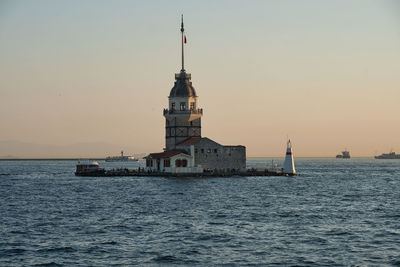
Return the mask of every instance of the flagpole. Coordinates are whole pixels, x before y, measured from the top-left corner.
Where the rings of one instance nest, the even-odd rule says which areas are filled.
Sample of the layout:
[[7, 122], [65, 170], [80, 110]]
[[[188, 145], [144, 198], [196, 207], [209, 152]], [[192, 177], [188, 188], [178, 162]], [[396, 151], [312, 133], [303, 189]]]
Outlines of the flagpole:
[[184, 28], [183, 19], [183, 15], [182, 13], [181, 20], [181, 35], [182, 35], [181, 37], [182, 41], [181, 39], [182, 47], [182, 67], [181, 71], [183, 72], [185, 71], [184, 66]]

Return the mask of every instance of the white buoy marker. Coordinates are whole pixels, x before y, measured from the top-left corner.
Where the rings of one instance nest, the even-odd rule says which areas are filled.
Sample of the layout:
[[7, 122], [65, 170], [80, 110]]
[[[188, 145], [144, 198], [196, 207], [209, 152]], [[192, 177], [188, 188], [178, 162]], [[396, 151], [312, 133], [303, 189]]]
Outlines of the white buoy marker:
[[287, 148], [286, 153], [283, 170], [284, 173], [290, 175], [296, 175], [296, 174], [293, 155], [292, 146], [290, 139], [289, 139], [287, 143]]

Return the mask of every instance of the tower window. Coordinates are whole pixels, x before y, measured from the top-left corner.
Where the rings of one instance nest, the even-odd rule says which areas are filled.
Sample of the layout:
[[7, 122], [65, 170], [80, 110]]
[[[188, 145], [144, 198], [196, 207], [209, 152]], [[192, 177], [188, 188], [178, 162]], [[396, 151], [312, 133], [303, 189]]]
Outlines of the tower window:
[[185, 102], [181, 102], [180, 105], [180, 110], [182, 111], [186, 110], [186, 103]]
[[171, 110], [175, 110], [175, 103], [174, 101], [171, 105]]
[[192, 102], [190, 104], [190, 110], [194, 110], [195, 108], [195, 104], [196, 103]]

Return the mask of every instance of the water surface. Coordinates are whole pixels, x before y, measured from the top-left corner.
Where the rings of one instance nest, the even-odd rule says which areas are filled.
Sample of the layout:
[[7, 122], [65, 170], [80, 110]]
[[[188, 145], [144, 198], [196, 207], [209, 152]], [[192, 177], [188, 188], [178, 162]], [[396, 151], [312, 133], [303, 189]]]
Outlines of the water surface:
[[[96, 266], [157, 265], [166, 263], [170, 265], [252, 265], [257, 264], [315, 266], [332, 265], [400, 265], [400, 161], [365, 159], [338, 160], [334, 159], [296, 159], [296, 169], [302, 174], [296, 178], [288, 177], [189, 178], [185, 179], [149, 177], [77, 177], [73, 175], [76, 161], [0, 161], [0, 266]], [[271, 159], [249, 159], [248, 166], [271, 165]], [[118, 167], [123, 164], [99, 162], [108, 167]], [[137, 163], [129, 163], [133, 168]]]

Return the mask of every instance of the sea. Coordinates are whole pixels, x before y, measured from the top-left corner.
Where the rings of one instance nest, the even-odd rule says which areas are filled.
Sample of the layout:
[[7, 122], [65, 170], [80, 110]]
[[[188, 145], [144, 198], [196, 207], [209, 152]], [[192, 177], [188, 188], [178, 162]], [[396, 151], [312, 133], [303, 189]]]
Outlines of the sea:
[[[178, 266], [245, 266], [249, 265], [278, 266], [400, 266], [400, 160], [377, 160], [369, 158], [335, 159], [321, 158], [297, 158], [295, 163], [299, 176], [291, 177], [178, 178], [147, 177], [74, 177], [75, 160], [4, 160], [0, 161], [0, 266]], [[282, 166], [282, 159], [260, 158], [250, 158], [247, 164], [251, 167], [270, 166], [274, 163]], [[134, 163], [98, 162], [106, 168], [133, 167], [143, 166], [143, 162]]]

